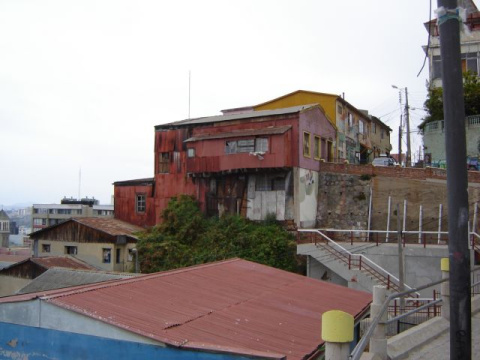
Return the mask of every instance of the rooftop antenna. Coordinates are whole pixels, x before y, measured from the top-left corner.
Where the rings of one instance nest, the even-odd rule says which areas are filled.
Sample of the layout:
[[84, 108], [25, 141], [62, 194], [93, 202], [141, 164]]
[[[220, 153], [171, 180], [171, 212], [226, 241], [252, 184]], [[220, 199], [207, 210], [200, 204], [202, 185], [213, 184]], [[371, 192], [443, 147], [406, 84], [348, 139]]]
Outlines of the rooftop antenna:
[[191, 96], [191, 72], [189, 69], [189, 86], [188, 90], [189, 88], [188, 97], [188, 119], [190, 119], [190, 112]]
[[81, 198], [81, 166], [79, 169], [79, 176], [78, 191], [78, 200], [82, 199]]

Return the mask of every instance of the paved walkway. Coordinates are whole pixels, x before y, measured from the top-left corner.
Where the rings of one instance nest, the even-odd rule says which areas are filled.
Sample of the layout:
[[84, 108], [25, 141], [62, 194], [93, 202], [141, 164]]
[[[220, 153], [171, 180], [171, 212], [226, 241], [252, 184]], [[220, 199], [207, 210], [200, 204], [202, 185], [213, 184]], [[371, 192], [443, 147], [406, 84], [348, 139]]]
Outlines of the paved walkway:
[[[415, 360], [433, 360], [450, 359], [450, 336], [449, 332], [445, 332], [434, 340], [410, 353], [409, 354], [408, 359]], [[480, 313], [477, 312], [472, 318], [472, 359], [476, 360], [480, 359]]]

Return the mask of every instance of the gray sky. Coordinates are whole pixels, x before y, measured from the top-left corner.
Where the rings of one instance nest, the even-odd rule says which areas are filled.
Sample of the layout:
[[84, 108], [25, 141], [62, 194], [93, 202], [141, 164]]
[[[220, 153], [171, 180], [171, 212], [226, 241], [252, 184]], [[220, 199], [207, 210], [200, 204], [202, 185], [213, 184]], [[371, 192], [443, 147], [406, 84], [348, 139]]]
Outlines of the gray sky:
[[[421, 46], [426, 44], [428, 35], [423, 25], [429, 18], [429, 0], [346, 0], [340, 1], [298, 0], [186, 1], [134, 0], [30, 0], [1, 0], [0, 5], [0, 149], [1, 162], [0, 203], [6, 206], [18, 203], [58, 203], [63, 196], [78, 196], [80, 167], [81, 171], [81, 196], [94, 197], [109, 205], [113, 189], [112, 182], [153, 176], [153, 153], [154, 125], [188, 118], [188, 75], [191, 70], [191, 117], [217, 115], [222, 109], [257, 104], [299, 89], [338, 94], [345, 93], [346, 101], [379, 117], [393, 129], [392, 144], [397, 150], [399, 117], [398, 91], [390, 86], [408, 87], [410, 106], [422, 108], [425, 99], [428, 64], [417, 78], [425, 56]], [[422, 111], [412, 110], [411, 130], [415, 130], [423, 115]], [[421, 141], [416, 136], [412, 141], [412, 152], [418, 151]]]

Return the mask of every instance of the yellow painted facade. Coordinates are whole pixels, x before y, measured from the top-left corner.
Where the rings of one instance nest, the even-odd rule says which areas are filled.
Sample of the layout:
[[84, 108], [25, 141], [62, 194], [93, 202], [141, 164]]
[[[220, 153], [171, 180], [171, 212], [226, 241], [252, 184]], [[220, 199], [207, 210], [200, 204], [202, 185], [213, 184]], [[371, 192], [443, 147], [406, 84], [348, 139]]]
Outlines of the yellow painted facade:
[[264, 110], [270, 110], [282, 108], [286, 108], [296, 106], [314, 104], [320, 104], [324, 111], [328, 119], [333, 126], [337, 129], [336, 118], [336, 104], [338, 96], [336, 95], [299, 90], [299, 91], [294, 92], [261, 104], [257, 105], [253, 107], [255, 111]]
[[[76, 254], [69, 254], [99, 269], [107, 271], [114, 271], [127, 272], [131, 270], [135, 260], [129, 252], [129, 250], [135, 248], [135, 244], [130, 243], [119, 245], [111, 243], [85, 243], [61, 241], [38, 240], [38, 256], [61, 256], [68, 255], [67, 248], [65, 247], [76, 247]], [[105, 260], [105, 250], [109, 249], [110, 251], [109, 263]], [[119, 260], [117, 263], [117, 248], [120, 252]], [[49, 247], [49, 252], [45, 251]]]

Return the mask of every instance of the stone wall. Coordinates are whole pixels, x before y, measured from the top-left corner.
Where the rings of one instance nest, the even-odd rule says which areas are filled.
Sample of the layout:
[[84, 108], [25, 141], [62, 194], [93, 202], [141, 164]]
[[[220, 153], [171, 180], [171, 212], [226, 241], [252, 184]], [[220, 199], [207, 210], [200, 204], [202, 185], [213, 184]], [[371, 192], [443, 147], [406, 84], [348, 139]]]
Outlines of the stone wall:
[[[422, 231], [438, 231], [439, 205], [442, 204], [442, 231], [448, 231], [447, 216], [448, 212], [446, 174], [445, 170], [428, 168], [423, 169], [392, 167], [375, 167], [368, 165], [323, 164], [319, 176], [319, 183], [317, 217], [317, 228], [353, 229], [368, 229], [368, 209], [370, 197], [370, 186], [372, 190], [372, 207], [371, 230], [386, 230], [388, 215], [388, 198], [391, 197], [390, 221], [389, 230], [397, 230], [397, 216], [396, 205], [399, 204], [399, 213], [402, 226], [403, 222], [404, 199], [407, 203], [406, 230], [419, 231], [420, 204], [422, 208]], [[474, 207], [475, 203], [480, 201], [480, 172], [469, 171], [469, 204], [470, 220], [473, 224]]]
[[318, 202], [317, 213], [317, 226], [323, 228], [350, 229], [366, 229], [368, 221], [368, 204], [370, 193], [370, 186], [371, 182], [369, 176], [362, 177], [357, 175], [340, 174], [321, 172], [319, 176]]

